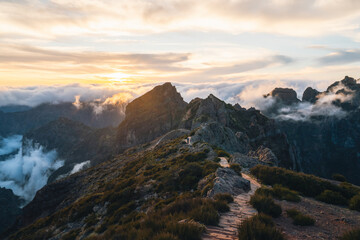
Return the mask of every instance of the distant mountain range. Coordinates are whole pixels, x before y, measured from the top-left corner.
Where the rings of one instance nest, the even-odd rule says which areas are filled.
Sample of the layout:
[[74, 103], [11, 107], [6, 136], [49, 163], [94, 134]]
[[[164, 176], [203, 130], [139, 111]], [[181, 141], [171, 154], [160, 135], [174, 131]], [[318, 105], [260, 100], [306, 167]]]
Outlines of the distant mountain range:
[[[8, 234], [20, 231], [13, 239], [26, 236], [29, 232], [27, 226], [32, 226], [37, 234], [45, 234], [44, 239], [52, 237], [64, 237], [60, 229], [68, 229], [65, 222], [59, 221], [54, 229], [49, 230], [47, 221], [54, 223], [54, 218], [70, 218], [79, 224], [79, 220], [91, 217], [87, 213], [95, 209], [97, 220], [113, 223], [103, 211], [120, 211], [120, 205], [113, 206], [115, 198], [132, 209], [150, 209], [148, 199], [155, 198], [153, 190], [165, 201], [178, 194], [184, 194], [191, 189], [198, 190], [200, 195], [207, 196], [206, 184], [211, 189], [217, 167], [217, 158], [225, 155], [230, 157], [230, 162], [239, 164], [245, 169], [261, 164], [281, 167], [329, 178], [335, 173], [343, 174], [349, 181], [360, 185], [360, 114], [359, 110], [360, 86], [354, 79], [347, 77], [344, 80], [334, 83], [324, 93], [311, 88], [306, 89], [300, 101], [295, 91], [290, 89], [277, 88], [264, 96], [265, 100], [271, 102], [270, 107], [262, 113], [254, 108], [246, 109], [238, 105], [227, 104], [211, 94], [205, 99], [196, 98], [189, 103], [185, 102], [174, 86], [168, 83], [159, 86], [129, 103], [124, 113], [125, 106], [110, 105], [103, 108], [101, 114], [95, 114], [92, 103], [84, 103], [80, 109], [72, 103], [44, 104], [34, 108], [27, 109], [22, 106], [5, 108], [0, 112], [0, 136], [22, 135], [22, 150], [25, 155], [27, 150], [41, 146], [42, 151], [47, 152], [55, 150], [59, 159], [65, 162], [48, 176], [48, 184], [38, 191], [34, 199], [23, 208], [19, 217]], [[86, 163], [89, 169], [70, 175], [76, 167], [80, 169]], [[11, 206], [13, 215], [19, 214], [20, 200], [16, 207]], [[139, 175], [144, 177], [132, 181], [140, 181], [135, 183], [125, 181]], [[186, 171], [190, 171], [191, 177], [185, 179], [181, 178]], [[6, 217], [8, 213], [0, 208], [1, 218]], [[124, 208], [116, 221], [127, 214]], [[8, 191], [0, 191], [0, 198], [3, 194], [10, 198]], [[106, 204], [110, 204], [115, 209], [109, 210]], [[84, 201], [91, 201], [91, 206], [87, 206]], [[157, 165], [163, 160], [163, 168]], [[181, 188], [183, 183], [190, 188]], [[123, 199], [134, 199], [131, 203]], [[196, 166], [188, 166], [192, 161]], [[197, 167], [199, 173], [193, 173]], [[204, 164], [209, 168], [207, 173]], [[112, 188], [115, 194], [112, 198]]]

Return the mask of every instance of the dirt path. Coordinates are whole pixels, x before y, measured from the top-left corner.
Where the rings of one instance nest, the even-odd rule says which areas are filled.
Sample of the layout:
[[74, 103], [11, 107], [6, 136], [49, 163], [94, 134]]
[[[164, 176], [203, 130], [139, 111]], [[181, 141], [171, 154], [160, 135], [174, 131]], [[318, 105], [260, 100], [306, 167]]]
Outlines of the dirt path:
[[[237, 227], [243, 220], [248, 218], [252, 216], [258, 212], [248, 203], [250, 199], [251, 195], [253, 195], [256, 189], [260, 187], [260, 184], [246, 174], [241, 174], [244, 178], [250, 181], [251, 185], [251, 189], [249, 192], [238, 195], [234, 198], [234, 202], [230, 204], [230, 211], [221, 215], [219, 226], [207, 226], [207, 230], [203, 237], [204, 240], [214, 239], [221, 240], [233, 240], [237, 239]], [[221, 158], [220, 165], [228, 167], [228, 163], [226, 158]]]

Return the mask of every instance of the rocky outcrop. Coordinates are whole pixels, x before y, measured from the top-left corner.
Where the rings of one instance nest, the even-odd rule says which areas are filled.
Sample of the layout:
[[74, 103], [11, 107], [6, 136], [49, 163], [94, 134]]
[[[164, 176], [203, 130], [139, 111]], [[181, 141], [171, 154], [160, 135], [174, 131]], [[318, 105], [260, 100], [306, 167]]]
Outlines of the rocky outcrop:
[[218, 193], [229, 193], [235, 196], [242, 193], [247, 192], [250, 190], [250, 181], [243, 178], [230, 168], [218, 168], [215, 174], [214, 186], [213, 189], [208, 192], [208, 197], [212, 197]]
[[310, 87], [308, 87], [304, 92], [302, 98], [303, 103], [304, 101], [306, 102], [315, 103], [320, 92], [315, 89], [314, 89]]
[[290, 88], [275, 88], [275, 89], [266, 95], [264, 96], [267, 97], [272, 97], [276, 99], [284, 104], [288, 105], [300, 102], [300, 101], [297, 97], [297, 92]]
[[278, 165], [278, 159], [274, 153], [269, 148], [262, 146], [261, 146], [255, 151], [250, 151], [248, 154], [250, 157], [257, 158], [261, 163], [269, 165], [276, 166]]
[[120, 151], [138, 144], [149, 142], [162, 135], [178, 127], [185, 110], [187, 104], [176, 90], [176, 88], [169, 83], [164, 84], [156, 87], [152, 90], [128, 104], [126, 111], [126, 118], [119, 126], [117, 132], [117, 144]]

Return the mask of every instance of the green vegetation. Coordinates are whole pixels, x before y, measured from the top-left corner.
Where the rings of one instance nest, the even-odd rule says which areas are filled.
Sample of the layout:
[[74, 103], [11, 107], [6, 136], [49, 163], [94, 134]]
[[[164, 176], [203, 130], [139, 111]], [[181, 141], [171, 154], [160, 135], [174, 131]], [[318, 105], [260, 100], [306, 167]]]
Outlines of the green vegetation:
[[339, 174], [333, 174], [332, 177], [334, 180], [342, 182], [346, 182], [346, 179], [343, 175]]
[[263, 213], [269, 215], [273, 217], [278, 217], [281, 215], [282, 211], [281, 206], [277, 205], [272, 198], [272, 197], [264, 195], [257, 193], [256, 193], [251, 197], [250, 202], [250, 203], [258, 212]]
[[338, 205], [346, 205], [348, 204], [348, 200], [344, 197], [338, 192], [337, 192], [330, 190], [324, 190], [320, 195], [316, 196], [316, 200], [317, 200], [331, 204]]
[[[155, 147], [152, 151], [139, 152], [135, 149], [130, 150], [105, 164], [119, 164], [114, 168], [116, 173], [101, 176], [104, 181], [97, 181], [95, 186], [90, 185], [93, 189], [89, 193], [74, 201], [64, 208], [45, 218], [41, 219], [12, 235], [9, 239], [51, 239], [53, 230], [49, 231], [51, 225], [66, 231], [68, 224], [84, 221], [85, 225], [80, 231], [91, 233], [88, 238], [93, 240], [102, 239], [165, 239], [194, 240], [201, 239], [201, 234], [205, 229], [203, 224], [210, 225], [218, 225], [220, 213], [229, 211], [228, 203], [233, 200], [231, 196], [225, 194], [216, 196], [212, 199], [201, 197], [213, 186], [214, 174], [219, 164], [206, 158], [209, 151], [205, 146], [201, 146], [197, 152], [190, 152], [182, 143], [182, 138], [178, 138], [164, 145]], [[61, 238], [74, 239], [75, 231], [70, 231]], [[99, 214], [94, 207], [106, 210], [103, 214]], [[201, 186], [198, 182], [203, 179]]]
[[360, 211], [360, 194], [357, 195], [350, 199], [349, 207], [350, 209]]
[[238, 173], [239, 176], [242, 176], [241, 172], [242, 170], [241, 166], [240, 165], [240, 164], [235, 163], [231, 163], [230, 166], [231, 170], [232, 169], [237, 173]]
[[220, 201], [224, 201], [228, 203], [232, 203], [234, 200], [233, 196], [231, 194], [227, 193], [219, 193], [215, 195], [214, 198], [216, 200]]
[[360, 240], [360, 229], [355, 229], [353, 230], [352, 230], [344, 234], [340, 239], [343, 240]]
[[241, 240], [261, 240], [265, 239], [278, 240], [283, 240], [286, 238], [282, 235], [281, 231], [277, 230], [274, 223], [270, 217], [266, 215], [260, 213], [242, 222], [240, 226], [238, 228], [238, 239]]
[[269, 185], [281, 184], [289, 189], [294, 190], [306, 196], [311, 197], [315, 197], [319, 200], [333, 204], [342, 205], [346, 205], [349, 200], [359, 193], [360, 193], [360, 189], [348, 183], [343, 182], [339, 185], [334, 184], [329, 181], [327, 181], [313, 175], [295, 172], [293, 171], [277, 167], [273, 167], [258, 165], [251, 169], [251, 173], [259, 179], [263, 183]]
[[228, 153], [224, 150], [216, 146], [213, 146], [213, 150], [214, 150], [218, 157], [225, 157], [229, 158], [231, 157], [229, 153]]
[[266, 187], [264, 186], [256, 190], [257, 193], [263, 195], [270, 196], [280, 200], [284, 200], [294, 202], [300, 202], [301, 199], [296, 191], [293, 191], [281, 185], [277, 184], [275, 184], [272, 188]]
[[293, 219], [293, 223], [294, 225], [307, 226], [311, 226], [315, 224], [315, 220], [311, 217], [302, 213], [297, 210], [293, 208], [293, 209], [286, 210], [287, 215], [291, 218]]

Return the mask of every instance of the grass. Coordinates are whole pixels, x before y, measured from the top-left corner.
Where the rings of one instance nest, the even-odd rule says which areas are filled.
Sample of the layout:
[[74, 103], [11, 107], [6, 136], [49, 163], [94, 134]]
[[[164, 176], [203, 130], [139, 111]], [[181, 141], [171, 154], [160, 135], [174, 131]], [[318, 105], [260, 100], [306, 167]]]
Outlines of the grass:
[[286, 210], [287, 215], [291, 218], [293, 219], [293, 223], [294, 225], [307, 226], [312, 226], [315, 224], [315, 220], [311, 217], [302, 213], [299, 211], [293, 208], [294, 209], [290, 209]]
[[283, 185], [276, 184], [271, 188], [262, 186], [262, 187], [256, 190], [257, 193], [263, 195], [271, 196], [275, 198], [280, 200], [284, 200], [294, 202], [299, 202], [302, 200], [301, 199], [296, 191], [294, 191], [282, 186]]
[[332, 177], [334, 180], [342, 182], [346, 182], [346, 179], [343, 175], [339, 174], [333, 174]]
[[234, 200], [233, 196], [231, 194], [227, 193], [219, 193], [215, 195], [214, 198], [216, 200], [220, 201], [224, 201], [228, 203], [232, 203]]
[[360, 194], [357, 195], [350, 199], [349, 206], [350, 209], [355, 210], [360, 212]]
[[281, 232], [277, 229], [276, 228], [274, 223], [270, 217], [266, 215], [260, 213], [242, 222], [240, 226], [238, 228], [238, 239], [241, 240], [284, 240], [285, 238]]
[[340, 237], [340, 240], [360, 240], [360, 229], [356, 229], [349, 231], [344, 234], [344, 235]]
[[274, 200], [269, 196], [264, 195], [255, 193], [251, 198], [250, 201], [250, 203], [258, 212], [266, 214], [276, 218], [280, 216], [282, 212], [281, 206], [275, 204]]
[[316, 200], [331, 204], [338, 205], [346, 205], [348, 204], [348, 200], [343, 196], [339, 193], [331, 190], [324, 190], [320, 195], [316, 196]]
[[[49, 226], [54, 226], [59, 229], [66, 230], [69, 223], [85, 222], [83, 232], [90, 233], [90, 239], [168, 239], [191, 240], [201, 239], [201, 235], [204, 230], [204, 225], [218, 225], [220, 213], [230, 210], [228, 204], [232, 198], [226, 195], [218, 195], [216, 199], [202, 198], [202, 192], [207, 192], [212, 186], [215, 177], [214, 173], [220, 164], [206, 159], [210, 149], [202, 148], [196, 152], [190, 152], [182, 149], [181, 138], [170, 141], [164, 145], [155, 147], [152, 151], [129, 151], [110, 160], [112, 164], [118, 164], [110, 170], [118, 173], [105, 175], [102, 171], [101, 181], [96, 181], [96, 185], [90, 185], [94, 191], [88, 189], [88, 194], [72, 202], [62, 209], [45, 218], [41, 219], [12, 235], [9, 239], [47, 239], [53, 237], [53, 230], [49, 231]], [[94, 206], [108, 210], [101, 214], [94, 211]], [[206, 179], [204, 187], [198, 189], [198, 184], [201, 179]], [[70, 231], [67, 235], [60, 236], [62, 239], [75, 233]], [[117, 163], [117, 159], [124, 159]]]
[[317, 200], [326, 202], [331, 204], [340, 205], [347, 205], [348, 201], [360, 192], [360, 189], [348, 183], [344, 182], [339, 185], [334, 184], [329, 181], [327, 181], [313, 175], [296, 172], [282, 168], [265, 166], [261, 165], [258, 165], [251, 169], [251, 173], [259, 179], [262, 183], [273, 186], [277, 184], [281, 184], [286, 187], [290, 189], [298, 192], [306, 196], [311, 197], [316, 197]]

